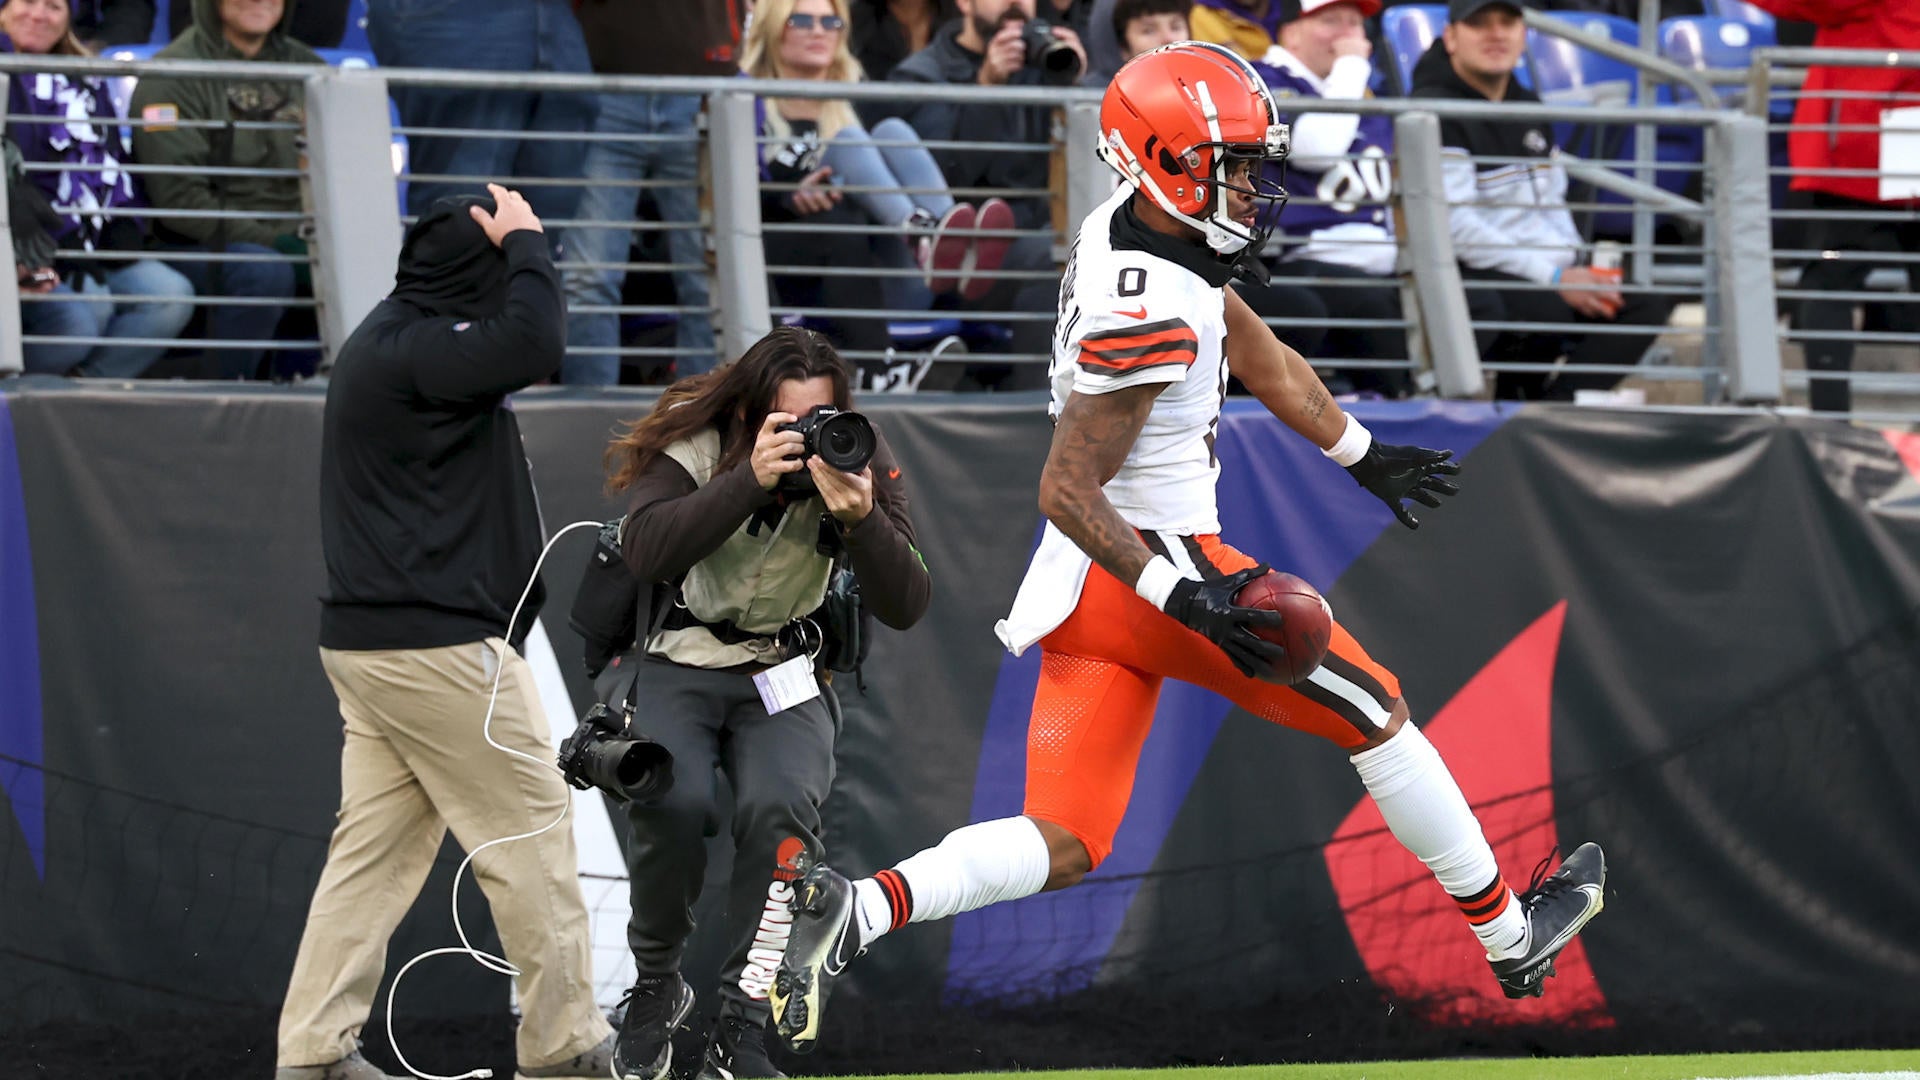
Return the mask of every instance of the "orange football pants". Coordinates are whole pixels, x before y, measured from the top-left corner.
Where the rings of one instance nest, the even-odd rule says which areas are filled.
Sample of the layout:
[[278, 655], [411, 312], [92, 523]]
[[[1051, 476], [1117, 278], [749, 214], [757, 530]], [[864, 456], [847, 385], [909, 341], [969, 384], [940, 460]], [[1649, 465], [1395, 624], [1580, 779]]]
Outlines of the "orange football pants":
[[[1042, 668], [1029, 724], [1024, 815], [1063, 827], [1082, 842], [1094, 866], [1106, 859], [1130, 798], [1140, 751], [1150, 730], [1162, 681], [1169, 677], [1216, 692], [1257, 717], [1329, 739], [1349, 751], [1365, 743], [1400, 702], [1396, 676], [1373, 661], [1336, 620], [1322, 670], [1296, 686], [1282, 686], [1242, 675], [1218, 646], [1141, 599], [1133, 589], [1096, 565], [1090, 571], [1076, 609], [1061, 626], [1042, 639]], [[1194, 565], [1229, 574], [1258, 563], [1212, 535], [1184, 538]]]

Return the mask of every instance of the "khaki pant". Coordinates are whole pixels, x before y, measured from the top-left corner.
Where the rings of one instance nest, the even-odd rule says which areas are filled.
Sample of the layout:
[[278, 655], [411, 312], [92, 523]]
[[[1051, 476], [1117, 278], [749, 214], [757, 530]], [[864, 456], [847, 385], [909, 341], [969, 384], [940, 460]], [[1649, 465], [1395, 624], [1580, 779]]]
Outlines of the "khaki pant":
[[[280, 1021], [277, 1062], [282, 1067], [332, 1063], [354, 1050], [381, 980], [389, 938], [418, 895], [448, 828], [468, 852], [490, 840], [532, 831], [554, 820], [571, 791], [557, 773], [489, 746], [481, 734], [498, 650], [507, 657], [490, 728], [495, 740], [544, 762], [552, 758], [548, 725], [527, 663], [498, 639], [435, 649], [319, 652], [339, 700], [345, 725], [341, 805], [326, 864], [313, 898]], [[597, 1045], [611, 1032], [593, 999], [588, 918], [579, 888], [572, 830], [565, 822], [543, 835], [490, 848], [473, 861], [474, 875], [488, 902], [507, 960], [522, 971], [515, 984], [524, 1018], [516, 1040], [518, 1065], [532, 1069], [568, 1059]]]

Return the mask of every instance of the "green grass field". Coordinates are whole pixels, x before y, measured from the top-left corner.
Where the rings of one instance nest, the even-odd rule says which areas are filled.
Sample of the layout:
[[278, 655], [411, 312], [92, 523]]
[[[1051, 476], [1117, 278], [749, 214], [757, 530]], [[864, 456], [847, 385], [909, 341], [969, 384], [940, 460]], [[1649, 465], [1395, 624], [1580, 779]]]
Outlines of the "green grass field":
[[1004, 1080], [1012, 1075], [1024, 1080], [1695, 1080], [1701, 1078], [1859, 1076], [1885, 1080], [1920, 1080], [1920, 1050], [1898, 1051], [1845, 1051], [1814, 1053], [1739, 1054], [1532, 1059], [1454, 1059], [1437, 1061], [1208, 1068], [1090, 1070], [1019, 1073], [983, 1073], [927, 1077], [923, 1080]]

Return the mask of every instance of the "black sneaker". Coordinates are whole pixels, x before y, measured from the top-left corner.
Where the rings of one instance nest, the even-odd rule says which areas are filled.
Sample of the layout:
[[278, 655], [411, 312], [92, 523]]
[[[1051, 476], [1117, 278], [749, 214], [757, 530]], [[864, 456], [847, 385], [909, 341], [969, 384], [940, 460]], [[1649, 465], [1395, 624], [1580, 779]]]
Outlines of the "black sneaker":
[[772, 1063], [765, 1045], [765, 1023], [730, 1015], [721, 1017], [695, 1080], [746, 1080], [750, 1078], [786, 1078]]
[[694, 1003], [694, 993], [677, 972], [665, 975], [640, 975], [634, 985], [623, 997], [621, 1005], [625, 1010], [614, 1049], [612, 1074], [615, 1080], [660, 1080], [668, 1071], [671, 1061], [671, 1040], [674, 1030], [686, 1019]]
[[824, 1001], [833, 979], [840, 975], [849, 961], [862, 952], [853, 922], [854, 892], [850, 881], [804, 851], [794, 858], [795, 868], [801, 872], [790, 908], [795, 916], [788, 944], [769, 994], [777, 1031], [795, 1053], [810, 1053], [818, 1037]]
[[1545, 978], [1555, 975], [1554, 958], [1592, 918], [1602, 911], [1606, 871], [1604, 855], [1599, 845], [1587, 842], [1575, 849], [1552, 875], [1540, 881], [1545, 864], [1536, 872], [1533, 884], [1516, 899], [1522, 904], [1529, 930], [1529, 945], [1523, 954], [1489, 962], [1506, 996], [1511, 999], [1542, 996]]

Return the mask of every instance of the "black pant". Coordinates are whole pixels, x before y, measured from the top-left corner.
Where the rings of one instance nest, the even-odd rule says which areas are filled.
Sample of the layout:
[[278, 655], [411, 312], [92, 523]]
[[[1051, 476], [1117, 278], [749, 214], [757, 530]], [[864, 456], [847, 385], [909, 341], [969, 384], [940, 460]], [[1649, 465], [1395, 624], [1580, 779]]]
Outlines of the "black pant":
[[1327, 334], [1324, 322], [1329, 313], [1327, 306], [1313, 289], [1285, 282], [1260, 284], [1238, 279], [1233, 286], [1250, 308], [1263, 318], [1302, 320], [1299, 324], [1276, 327], [1273, 332], [1283, 342], [1305, 356], [1312, 356], [1318, 353]]
[[770, 1012], [765, 994], [785, 944], [785, 918], [762, 923], [762, 913], [791, 899], [792, 857], [802, 849], [821, 854], [819, 807], [833, 782], [836, 725], [825, 687], [822, 697], [769, 716], [749, 675], [701, 670], [658, 661], [643, 661], [636, 687], [636, 727], [673, 753], [675, 785], [663, 799], [648, 805], [628, 804], [631, 911], [629, 942], [640, 974], [677, 972], [694, 926], [693, 910], [707, 872], [707, 839], [724, 815], [717, 801], [717, 768], [732, 786], [731, 829], [735, 850], [724, 923], [729, 945], [720, 971], [723, 1012], [764, 1024]]
[[[1636, 365], [1659, 334], [1654, 329], [1644, 334], [1587, 333], [1543, 330], [1500, 333], [1482, 355], [1487, 362], [1551, 363], [1565, 354], [1566, 369], [1554, 372], [1499, 372], [1496, 378], [1496, 399], [1571, 401], [1577, 389], [1609, 389], [1622, 380], [1623, 374], [1575, 373], [1578, 366], [1591, 364]], [[1677, 300], [1674, 296], [1628, 291], [1622, 293], [1623, 307], [1612, 320], [1597, 320], [1578, 313], [1553, 289], [1541, 287], [1467, 291], [1485, 310], [1474, 317], [1491, 321], [1657, 327], [1664, 326]], [[1531, 284], [1505, 273], [1462, 267], [1464, 279]]]
[[[874, 237], [854, 232], [802, 233], [779, 231], [764, 234], [765, 257], [769, 266], [817, 267], [834, 272], [817, 275], [802, 273], [770, 274], [771, 293], [780, 306], [861, 309], [881, 308], [879, 278], [844, 274], [844, 270], [883, 265], [875, 252]], [[885, 312], [867, 316], [820, 317], [829, 336], [842, 350], [881, 353], [891, 344]], [[846, 201], [819, 213], [779, 218], [778, 223], [792, 224], [872, 227], [872, 221]]]
[[[1878, 263], [1868, 253], [1878, 252], [1920, 254], [1920, 218], [1903, 221], [1876, 221], [1812, 219], [1809, 224], [1807, 246], [1814, 250], [1840, 252], [1841, 258], [1812, 260], [1804, 267], [1797, 287], [1802, 290], [1857, 291], [1864, 288], [1868, 275], [1878, 266], [1900, 264]], [[1793, 306], [1793, 323], [1795, 330], [1852, 332], [1854, 328], [1854, 300], [1803, 299]], [[1855, 343], [1849, 339], [1809, 339], [1804, 342], [1807, 369], [1811, 372], [1849, 372], [1852, 367]], [[1851, 384], [1844, 378], [1813, 378], [1810, 383], [1810, 406], [1816, 410], [1845, 412], [1851, 409]], [[1889, 209], [1884, 204], [1866, 203], [1822, 192], [1811, 193], [1812, 210], [1872, 211]], [[1913, 290], [1920, 293], [1920, 263], [1904, 264]]]

